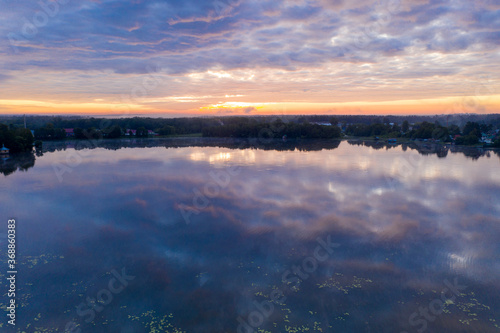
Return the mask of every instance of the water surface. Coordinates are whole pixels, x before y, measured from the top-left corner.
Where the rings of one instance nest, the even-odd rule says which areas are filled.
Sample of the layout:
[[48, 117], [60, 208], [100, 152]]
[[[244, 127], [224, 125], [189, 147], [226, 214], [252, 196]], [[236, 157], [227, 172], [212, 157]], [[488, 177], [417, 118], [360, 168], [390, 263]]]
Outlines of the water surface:
[[[500, 190], [499, 155], [493, 152], [407, 146], [322, 141], [254, 146], [251, 142], [197, 139], [164, 141], [113, 141], [88, 148], [64, 144], [49, 144], [36, 156], [18, 156], [2, 162], [0, 209], [3, 219], [16, 218], [19, 259], [16, 332], [61, 332], [75, 324], [82, 332], [499, 332], [500, 258]], [[6, 257], [6, 227], [0, 242], [0, 256]], [[115, 275], [123, 274], [130, 277], [121, 285]], [[4, 268], [0, 288], [6, 290]], [[8, 302], [3, 294], [2, 307]]]

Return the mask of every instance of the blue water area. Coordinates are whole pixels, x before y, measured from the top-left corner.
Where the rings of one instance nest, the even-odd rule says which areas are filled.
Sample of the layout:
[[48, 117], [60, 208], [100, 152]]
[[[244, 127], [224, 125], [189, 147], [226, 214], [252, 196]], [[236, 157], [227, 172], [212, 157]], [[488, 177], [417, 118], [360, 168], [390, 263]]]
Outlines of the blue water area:
[[101, 143], [46, 143], [43, 153], [13, 156], [0, 161], [0, 216], [5, 220], [0, 231], [1, 278], [0, 283], [2, 310], [7, 307], [7, 219], [16, 219], [17, 270], [16, 283], [16, 327], [9, 325], [5, 314], [0, 322], [2, 332], [407, 332], [500, 332], [500, 161], [498, 152], [439, 146], [320, 141], [263, 143], [200, 139], [113, 141]]

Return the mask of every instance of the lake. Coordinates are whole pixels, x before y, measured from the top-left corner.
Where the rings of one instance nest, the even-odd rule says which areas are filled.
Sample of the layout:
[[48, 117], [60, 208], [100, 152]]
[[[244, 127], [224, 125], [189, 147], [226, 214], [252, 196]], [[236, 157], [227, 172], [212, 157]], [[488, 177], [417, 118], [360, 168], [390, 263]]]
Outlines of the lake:
[[[8, 326], [5, 314], [0, 325], [14, 332], [362, 332], [500, 332], [500, 153], [419, 143], [389, 146], [381, 143], [335, 141], [275, 142], [187, 138], [183, 139], [108, 141], [97, 143], [44, 143], [44, 151], [33, 155], [20, 155], [1, 160], [0, 209], [4, 220], [0, 243], [1, 258], [7, 258], [7, 219], [16, 219], [17, 266], [16, 299], [18, 305], [15, 330]], [[3, 310], [7, 304], [7, 260], [0, 269]]]

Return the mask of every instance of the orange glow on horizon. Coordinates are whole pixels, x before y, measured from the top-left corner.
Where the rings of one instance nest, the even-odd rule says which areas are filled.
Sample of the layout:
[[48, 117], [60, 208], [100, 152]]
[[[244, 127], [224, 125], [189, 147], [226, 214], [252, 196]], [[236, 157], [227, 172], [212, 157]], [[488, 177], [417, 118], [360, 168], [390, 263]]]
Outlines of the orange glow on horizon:
[[464, 113], [499, 113], [500, 95], [492, 95], [490, 96], [478, 96], [450, 97], [415, 100], [400, 100], [380, 102], [309, 103], [266, 102], [262, 103], [254, 102], [242, 102], [230, 101], [190, 108], [178, 108], [178, 103], [189, 104], [184, 102], [172, 103], [144, 103], [136, 102], [132, 104], [114, 102], [106, 102], [100, 99], [93, 102], [64, 102], [24, 100], [12, 100], [4, 99], [0, 100], [0, 114], [24, 114], [45, 115], [49, 114], [68, 115], [111, 115], [117, 117], [131, 115], [165, 115], [174, 116], [178, 115], [207, 116], [252, 115], [286, 115], [309, 114], [346, 114], [359, 115], [372, 114], [376, 115], [393, 114], [441, 114]]

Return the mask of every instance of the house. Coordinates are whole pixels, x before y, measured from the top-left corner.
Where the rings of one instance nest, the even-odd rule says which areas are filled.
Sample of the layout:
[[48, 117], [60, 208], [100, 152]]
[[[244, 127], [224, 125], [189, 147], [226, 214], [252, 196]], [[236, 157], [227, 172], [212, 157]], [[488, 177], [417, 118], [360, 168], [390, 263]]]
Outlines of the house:
[[[137, 134], [137, 130], [131, 129], [126, 129], [125, 134], [127, 136], [136, 136]], [[147, 133], [152, 136], [157, 136], [158, 134], [151, 130], [148, 130]]]
[[65, 128], [64, 130], [66, 134], [66, 137], [72, 137], [76, 134], [74, 134], [74, 129], [72, 128]]
[[130, 129], [126, 129], [125, 134], [127, 136], [131, 136], [129, 135], [135, 136], [136, 134], [136, 130]]
[[489, 144], [493, 143], [495, 141], [496, 133], [495, 131], [491, 131], [487, 133], [482, 133], [482, 137], [481, 137], [480, 141], [484, 143]]
[[10, 150], [3, 145], [2, 144], [2, 148], [0, 148], [0, 154], [5, 155], [9, 154]]

